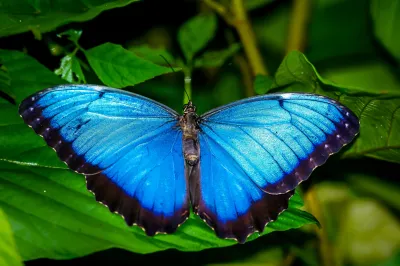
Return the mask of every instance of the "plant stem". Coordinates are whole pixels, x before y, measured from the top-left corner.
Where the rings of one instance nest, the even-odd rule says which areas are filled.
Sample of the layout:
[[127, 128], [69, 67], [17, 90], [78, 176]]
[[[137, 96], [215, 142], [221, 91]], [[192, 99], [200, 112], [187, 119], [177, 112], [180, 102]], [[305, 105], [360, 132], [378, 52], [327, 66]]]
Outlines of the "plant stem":
[[288, 35], [287, 50], [286, 48], [287, 53], [293, 50], [297, 50], [303, 52], [305, 48], [306, 44], [307, 28], [310, 16], [312, 5], [312, 0], [293, 0], [293, 7], [291, 17], [291, 21], [289, 26]]
[[228, 13], [228, 12], [227, 8], [223, 5], [213, 0], [203, 0], [203, 2], [216, 12], [218, 14], [222, 17], [223, 17], [226, 22], [234, 27], [232, 18]]
[[183, 100], [183, 104], [189, 103], [187, 102], [192, 98], [191, 83], [191, 69], [188, 67], [183, 67], [184, 79], [184, 88], [185, 90]]
[[323, 262], [322, 265], [327, 266], [335, 265], [334, 261], [333, 252], [333, 248], [330, 243], [326, 229], [326, 220], [322, 210], [320, 201], [318, 200], [318, 196], [316, 190], [315, 185], [309, 189], [305, 195], [304, 200], [305, 200], [305, 204], [309, 212], [311, 213], [317, 218], [321, 225], [321, 228], [316, 228], [316, 233], [319, 239], [320, 243], [320, 254]]
[[242, 43], [254, 76], [261, 74], [262, 75], [267, 75], [268, 73], [266, 68], [263, 62], [262, 57], [258, 48], [255, 35], [250, 22], [247, 15], [247, 12], [244, 6], [243, 0], [232, 0], [232, 12], [234, 16], [234, 25], [238, 33]]
[[225, 21], [236, 29], [238, 33], [244, 48], [245, 53], [249, 63], [252, 70], [253, 77], [260, 74], [263, 75], [268, 75], [267, 69], [263, 62], [261, 54], [258, 48], [255, 35], [250, 22], [247, 15], [247, 12], [244, 6], [243, 0], [232, 0], [232, 6], [229, 11], [225, 6], [218, 3], [212, 0], [204, 0], [205, 5], [206, 4], [222, 17], [223, 17]]

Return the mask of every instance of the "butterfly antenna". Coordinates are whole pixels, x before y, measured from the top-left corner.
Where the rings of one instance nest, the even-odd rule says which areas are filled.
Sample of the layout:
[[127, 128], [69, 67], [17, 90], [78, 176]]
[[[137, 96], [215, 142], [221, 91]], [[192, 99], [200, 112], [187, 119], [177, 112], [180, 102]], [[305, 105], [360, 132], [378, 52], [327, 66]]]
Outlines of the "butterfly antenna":
[[[176, 73], [172, 66], [164, 56], [160, 54], [160, 58], [161, 56], [168, 65], [174, 73]], [[190, 101], [190, 98], [188, 93], [184, 87], [184, 91], [189, 101]]]

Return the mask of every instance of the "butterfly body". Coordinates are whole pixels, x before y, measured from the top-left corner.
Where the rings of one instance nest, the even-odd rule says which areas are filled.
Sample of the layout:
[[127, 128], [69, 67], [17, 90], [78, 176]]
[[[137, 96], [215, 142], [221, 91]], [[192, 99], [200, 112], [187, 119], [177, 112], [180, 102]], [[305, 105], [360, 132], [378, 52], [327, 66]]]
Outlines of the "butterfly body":
[[347, 108], [334, 100], [318, 95], [300, 93], [272, 94], [245, 99], [217, 108], [199, 116], [193, 103], [189, 101], [181, 115], [166, 106], [139, 95], [120, 90], [92, 85], [63, 85], [39, 92], [25, 99], [19, 107], [20, 114], [26, 123], [33, 128], [71, 169], [86, 176], [87, 188], [94, 193], [97, 200], [107, 205], [110, 211], [121, 214], [128, 225], [138, 224], [150, 236], [160, 233], [173, 233], [189, 216], [190, 208], [213, 229], [219, 238], [232, 238], [243, 244], [251, 233], [263, 231], [266, 224], [275, 219], [288, 207], [289, 200], [298, 184], [307, 179], [316, 167], [323, 164], [331, 154], [338, 152], [343, 146], [351, 142], [358, 132], [359, 124], [357, 117]]
[[196, 108], [190, 100], [189, 102], [184, 108], [184, 114], [180, 117], [179, 122], [182, 132], [183, 151], [186, 164], [193, 166], [197, 164], [199, 160], [200, 156], [200, 150], [198, 138], [199, 127], [198, 122], [199, 117], [196, 113]]

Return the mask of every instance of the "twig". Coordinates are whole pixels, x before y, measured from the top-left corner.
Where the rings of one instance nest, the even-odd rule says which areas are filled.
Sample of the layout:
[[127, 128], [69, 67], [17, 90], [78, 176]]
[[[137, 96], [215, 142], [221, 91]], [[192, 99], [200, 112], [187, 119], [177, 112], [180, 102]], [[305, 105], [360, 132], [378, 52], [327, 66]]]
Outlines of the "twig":
[[250, 64], [253, 71], [253, 76], [260, 75], [258, 74], [264, 75], [268, 74], [267, 70], [263, 62], [262, 57], [258, 48], [255, 35], [249, 20], [247, 16], [247, 12], [244, 6], [243, 0], [232, 0], [232, 10], [234, 17], [234, 25], [238, 33], [244, 48], [245, 52]]
[[204, 0], [204, 3], [212, 9], [219, 15], [224, 18], [225, 21], [229, 24], [233, 26], [233, 21], [231, 15], [227, 13], [229, 12], [227, 8], [223, 5], [213, 0]]
[[287, 47], [287, 53], [293, 50], [297, 50], [303, 52], [305, 48], [306, 44], [307, 28], [311, 11], [312, 5], [312, 0], [293, 0], [293, 6], [290, 25], [289, 24]]
[[260, 74], [263, 75], [267, 75], [268, 72], [263, 62], [262, 57], [258, 48], [254, 32], [249, 21], [246, 10], [244, 6], [243, 0], [232, 0], [232, 6], [230, 10], [229, 10], [224, 6], [212, 0], [204, 0], [205, 5], [206, 4], [222, 17], [228, 24], [233, 26], [237, 31], [242, 43], [248, 60], [252, 70], [253, 77]]
[[309, 212], [310, 212], [317, 218], [321, 225], [321, 228], [316, 227], [316, 233], [319, 239], [320, 243], [320, 254], [323, 262], [322, 265], [327, 266], [335, 265], [334, 261], [333, 252], [333, 248], [329, 240], [328, 235], [326, 229], [327, 228], [326, 223], [325, 217], [322, 210], [317, 194], [315, 186], [312, 186], [306, 193], [304, 198], [306, 206]]

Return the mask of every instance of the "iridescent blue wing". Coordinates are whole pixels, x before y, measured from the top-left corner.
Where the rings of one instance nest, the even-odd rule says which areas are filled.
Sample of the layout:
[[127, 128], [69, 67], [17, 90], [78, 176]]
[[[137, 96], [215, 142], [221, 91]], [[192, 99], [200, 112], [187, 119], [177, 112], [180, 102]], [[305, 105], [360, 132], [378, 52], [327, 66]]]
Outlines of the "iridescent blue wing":
[[148, 235], [153, 235], [158, 232], [174, 232], [180, 224], [185, 221], [189, 213], [189, 200], [187, 184], [184, 174], [184, 161], [182, 153], [182, 133], [177, 125], [178, 114], [170, 108], [146, 98], [135, 94], [105, 87], [88, 85], [64, 85], [42, 91], [27, 98], [21, 104], [19, 110], [21, 116], [57, 153], [60, 159], [66, 163], [71, 169], [86, 176], [87, 188], [94, 192], [97, 200], [107, 205], [111, 212], [117, 212], [123, 216], [128, 225], [136, 224], [144, 228]]
[[272, 94], [245, 99], [208, 112], [200, 117], [200, 167], [194, 170], [190, 180], [194, 209], [216, 232], [221, 237], [234, 238], [241, 242], [245, 241], [248, 235], [256, 231], [262, 232], [266, 223], [277, 218], [278, 214], [288, 206], [289, 199], [297, 185], [309, 177], [314, 168], [324, 163], [330, 155], [338, 151], [355, 137], [359, 130], [359, 123], [357, 118], [348, 108], [329, 98], [311, 94], [286, 93], [288, 94]]

